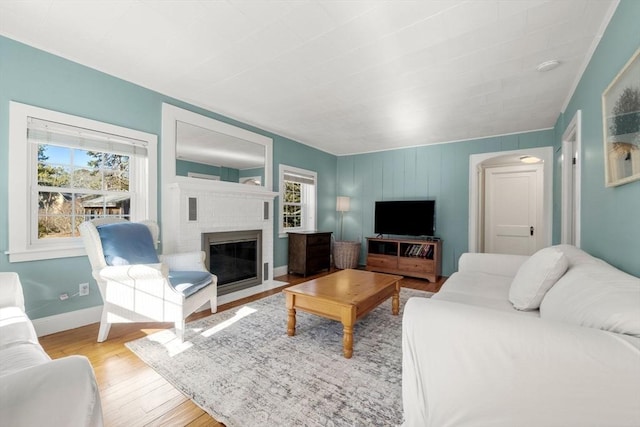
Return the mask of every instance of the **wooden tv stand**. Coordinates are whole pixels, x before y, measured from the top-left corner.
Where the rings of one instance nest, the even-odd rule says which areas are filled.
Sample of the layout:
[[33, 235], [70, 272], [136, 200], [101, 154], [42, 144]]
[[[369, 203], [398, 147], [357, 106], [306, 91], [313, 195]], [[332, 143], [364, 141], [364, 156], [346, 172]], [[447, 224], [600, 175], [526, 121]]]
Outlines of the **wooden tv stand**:
[[367, 251], [366, 270], [407, 276], [427, 279], [432, 282], [437, 281], [441, 274], [441, 264], [442, 240], [399, 239], [387, 238], [373, 238], [367, 238]]

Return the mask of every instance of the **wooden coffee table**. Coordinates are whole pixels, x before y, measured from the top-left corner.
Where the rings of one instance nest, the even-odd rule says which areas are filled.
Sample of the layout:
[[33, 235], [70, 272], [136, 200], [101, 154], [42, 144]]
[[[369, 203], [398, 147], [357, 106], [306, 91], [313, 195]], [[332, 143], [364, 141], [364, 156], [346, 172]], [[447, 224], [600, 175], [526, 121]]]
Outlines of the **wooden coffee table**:
[[300, 310], [330, 319], [340, 321], [343, 325], [343, 353], [345, 358], [351, 358], [353, 351], [353, 328], [356, 321], [392, 296], [392, 314], [396, 316], [399, 312], [399, 296], [401, 276], [358, 270], [347, 269], [302, 283], [282, 290], [286, 296], [286, 306], [288, 310], [288, 319], [287, 332], [289, 336], [295, 336], [296, 320], [296, 310]]

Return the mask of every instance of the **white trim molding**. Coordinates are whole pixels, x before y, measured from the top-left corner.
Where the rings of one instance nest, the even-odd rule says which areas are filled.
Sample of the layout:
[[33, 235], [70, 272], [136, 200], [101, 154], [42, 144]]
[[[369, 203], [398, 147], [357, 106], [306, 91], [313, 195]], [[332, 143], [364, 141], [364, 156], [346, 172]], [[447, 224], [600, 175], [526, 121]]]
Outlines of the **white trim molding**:
[[132, 176], [131, 219], [136, 221], [146, 219], [157, 220], [157, 135], [68, 114], [10, 101], [9, 106], [9, 164], [8, 195], [11, 205], [8, 215], [9, 240], [8, 247], [9, 262], [17, 262], [82, 256], [86, 254], [80, 237], [74, 237], [58, 239], [38, 239], [37, 221], [38, 213], [38, 205], [34, 201], [34, 192], [38, 191], [35, 185], [37, 164], [32, 152], [27, 132], [29, 119], [34, 118], [130, 139], [144, 146], [147, 152], [146, 157], [138, 156], [134, 159], [135, 169]]
[[50, 316], [31, 320], [35, 329], [38, 337], [77, 328], [91, 324], [100, 322], [103, 305], [92, 307]]
[[544, 188], [543, 193], [543, 216], [542, 221], [545, 226], [543, 238], [544, 246], [550, 246], [552, 242], [553, 202], [553, 146], [532, 148], [470, 155], [469, 162], [469, 195], [468, 252], [480, 252], [482, 227], [481, 226], [483, 189], [481, 166], [483, 162], [497, 157], [526, 155], [538, 157], [543, 161]]
[[[561, 179], [561, 243], [570, 243], [580, 248], [581, 220], [581, 116], [581, 110], [577, 110], [574, 116], [564, 132], [562, 138]], [[575, 233], [573, 239], [570, 237]]]
[[[279, 193], [280, 199], [279, 210], [276, 214], [278, 221], [278, 238], [284, 238], [288, 237], [288, 232], [297, 232], [311, 230], [315, 230], [317, 225], [317, 187], [318, 179], [316, 171], [309, 170], [283, 164], [279, 164]], [[304, 182], [309, 180], [313, 180], [313, 184], [307, 182], [303, 187], [301, 196], [302, 213], [301, 226], [296, 228], [290, 228], [284, 229], [283, 208], [286, 187], [284, 178], [286, 174], [300, 175]]]

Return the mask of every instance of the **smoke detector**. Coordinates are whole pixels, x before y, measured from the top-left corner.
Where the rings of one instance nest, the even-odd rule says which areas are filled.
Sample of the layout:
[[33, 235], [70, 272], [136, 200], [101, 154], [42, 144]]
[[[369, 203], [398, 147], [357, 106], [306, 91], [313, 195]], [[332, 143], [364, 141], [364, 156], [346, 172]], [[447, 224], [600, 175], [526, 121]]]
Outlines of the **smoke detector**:
[[560, 65], [560, 61], [556, 60], [549, 60], [539, 64], [535, 69], [539, 72], [546, 72], [552, 70], [556, 68]]

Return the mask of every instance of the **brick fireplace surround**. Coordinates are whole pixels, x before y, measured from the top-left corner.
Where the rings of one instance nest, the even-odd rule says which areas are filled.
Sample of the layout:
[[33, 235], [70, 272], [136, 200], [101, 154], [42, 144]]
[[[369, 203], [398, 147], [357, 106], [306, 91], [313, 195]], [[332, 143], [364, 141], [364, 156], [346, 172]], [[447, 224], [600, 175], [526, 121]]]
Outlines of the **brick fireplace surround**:
[[259, 187], [217, 182], [213, 185], [207, 180], [192, 179], [169, 184], [168, 189], [169, 200], [163, 212], [161, 239], [164, 253], [200, 251], [202, 247], [202, 234], [207, 233], [235, 231], [262, 230], [261, 264], [267, 276], [262, 278], [262, 282], [252, 287], [217, 297], [219, 305], [283, 285], [286, 283], [273, 280], [273, 241], [274, 237], [273, 222], [273, 199], [278, 194]]

